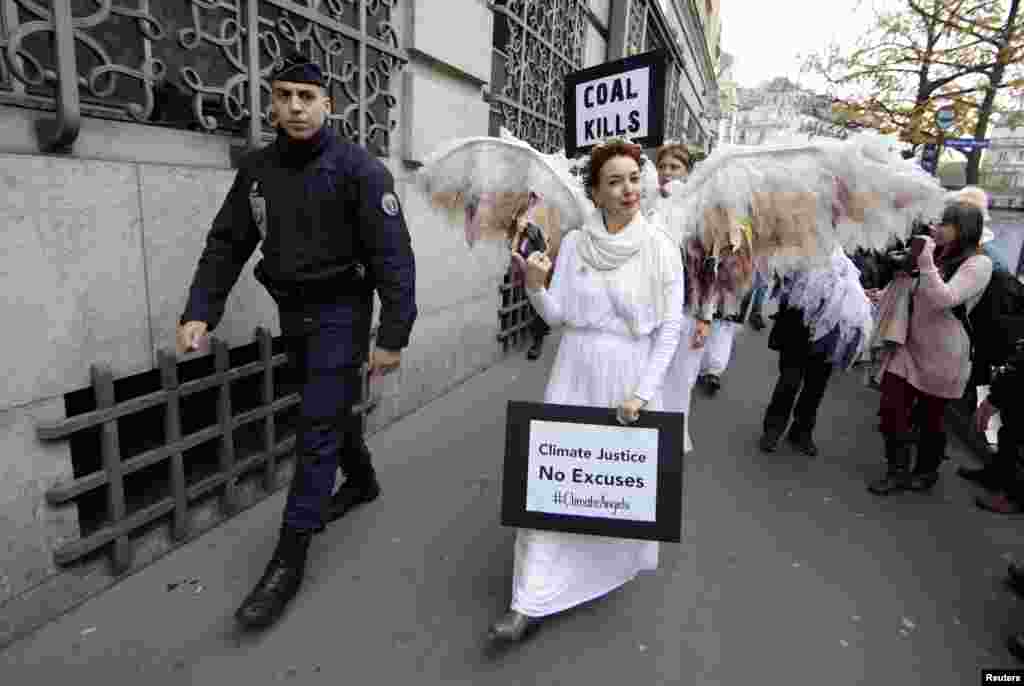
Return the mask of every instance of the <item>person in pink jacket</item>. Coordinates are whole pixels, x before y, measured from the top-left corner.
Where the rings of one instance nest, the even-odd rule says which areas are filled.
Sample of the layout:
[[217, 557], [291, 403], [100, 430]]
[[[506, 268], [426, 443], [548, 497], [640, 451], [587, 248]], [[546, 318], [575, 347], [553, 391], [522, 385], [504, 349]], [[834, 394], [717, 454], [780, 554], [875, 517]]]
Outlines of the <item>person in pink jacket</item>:
[[[958, 203], [946, 207], [940, 223], [932, 228], [930, 236], [916, 236], [911, 247], [918, 269], [916, 274], [901, 273], [890, 287], [895, 287], [900, 279], [916, 279], [911, 292], [909, 326], [904, 344], [885, 354], [882, 364], [880, 415], [888, 467], [885, 476], [869, 484], [869, 490], [879, 496], [907, 490], [926, 491], [935, 485], [946, 444], [944, 418], [947, 402], [962, 397], [971, 372], [971, 345], [964, 322], [990, 282], [993, 267], [991, 259], [982, 253], [983, 214], [978, 208]], [[910, 472], [910, 455], [912, 416], [918, 421], [917, 458], [914, 470]]]

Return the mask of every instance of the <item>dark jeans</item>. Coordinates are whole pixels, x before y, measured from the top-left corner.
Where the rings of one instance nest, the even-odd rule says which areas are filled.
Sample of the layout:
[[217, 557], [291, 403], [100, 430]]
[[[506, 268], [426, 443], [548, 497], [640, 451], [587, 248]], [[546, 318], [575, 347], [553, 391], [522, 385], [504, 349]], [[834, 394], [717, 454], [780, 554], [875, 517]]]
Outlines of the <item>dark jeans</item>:
[[322, 529], [326, 509], [332, 495], [339, 465], [347, 478], [368, 478], [373, 472], [370, 453], [363, 439], [361, 418], [351, 414], [352, 407], [361, 400], [362, 383], [361, 366], [367, 358], [372, 303], [346, 303], [307, 307], [301, 312], [282, 312], [282, 328], [288, 353], [302, 382], [299, 423], [296, 446], [296, 467], [284, 512], [284, 524], [306, 531]]
[[811, 436], [816, 423], [816, 416], [825, 392], [833, 367], [824, 354], [814, 353], [801, 346], [794, 349], [782, 348], [779, 359], [779, 377], [764, 419], [764, 433], [779, 435], [784, 433], [792, 415], [793, 423], [789, 434], [793, 436]]

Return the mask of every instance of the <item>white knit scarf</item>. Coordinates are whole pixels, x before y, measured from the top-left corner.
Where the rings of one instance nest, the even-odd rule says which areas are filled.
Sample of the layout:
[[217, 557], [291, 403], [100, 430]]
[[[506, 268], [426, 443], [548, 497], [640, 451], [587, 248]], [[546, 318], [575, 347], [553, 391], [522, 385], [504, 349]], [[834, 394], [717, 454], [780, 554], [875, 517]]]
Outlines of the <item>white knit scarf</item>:
[[665, 320], [672, 281], [677, 278], [676, 267], [681, 268], [681, 262], [674, 266], [673, 257], [678, 261], [678, 251], [638, 212], [626, 227], [614, 234], [608, 232], [602, 212], [598, 210], [592, 214], [582, 228], [577, 244], [579, 256], [586, 265], [602, 274], [609, 286], [613, 301], [619, 314], [626, 320], [634, 336], [648, 335]]

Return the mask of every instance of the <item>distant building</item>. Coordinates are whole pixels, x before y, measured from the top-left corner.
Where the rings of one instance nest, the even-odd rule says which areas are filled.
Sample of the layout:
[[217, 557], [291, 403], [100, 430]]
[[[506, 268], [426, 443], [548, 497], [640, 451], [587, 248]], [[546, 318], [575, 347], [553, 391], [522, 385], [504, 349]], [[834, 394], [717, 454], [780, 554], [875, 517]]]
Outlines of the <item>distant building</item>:
[[806, 137], [810, 139], [821, 137], [844, 139], [849, 136], [848, 129], [833, 117], [831, 98], [802, 88], [785, 77], [779, 77], [753, 89], [738, 89], [737, 97], [738, 109], [735, 127], [735, 143], [745, 145], [760, 145], [778, 137]]

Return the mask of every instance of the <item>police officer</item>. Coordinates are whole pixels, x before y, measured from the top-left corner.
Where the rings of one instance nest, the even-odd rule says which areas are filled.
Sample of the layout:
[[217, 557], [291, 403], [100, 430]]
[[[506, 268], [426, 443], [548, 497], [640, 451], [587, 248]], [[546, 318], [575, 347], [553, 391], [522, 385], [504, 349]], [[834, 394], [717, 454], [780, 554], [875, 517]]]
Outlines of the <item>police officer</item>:
[[[415, 299], [415, 266], [410, 237], [388, 168], [360, 146], [340, 141], [326, 124], [330, 105], [321, 68], [299, 55], [291, 55], [272, 74], [272, 114], [279, 133], [274, 143], [243, 158], [229, 193], [209, 232], [178, 330], [178, 351], [194, 350], [222, 318], [226, 297], [258, 244], [263, 256], [254, 273], [278, 304], [283, 341], [302, 382], [295, 473], [287, 499], [279, 541], [263, 576], [238, 610], [235, 618], [246, 627], [264, 627], [273, 623], [300, 588], [312, 535], [353, 506], [375, 499], [381, 493], [362, 434], [360, 417], [351, 414], [361, 390], [361, 366], [367, 358], [375, 289], [382, 303], [377, 342], [370, 364], [371, 375], [396, 370], [417, 314]], [[332, 498], [336, 470], [340, 466], [347, 480]]]

